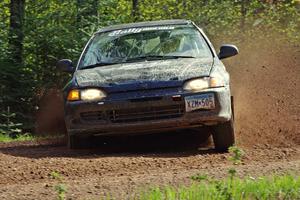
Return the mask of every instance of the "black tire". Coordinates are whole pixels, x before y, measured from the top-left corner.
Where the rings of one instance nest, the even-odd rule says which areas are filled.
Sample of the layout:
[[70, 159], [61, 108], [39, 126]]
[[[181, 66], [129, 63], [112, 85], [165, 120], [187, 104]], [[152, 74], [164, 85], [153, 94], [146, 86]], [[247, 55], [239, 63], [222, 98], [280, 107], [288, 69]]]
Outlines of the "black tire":
[[231, 96], [231, 105], [232, 115], [233, 121], [235, 119], [234, 110], [234, 98], [235, 97]]
[[85, 136], [69, 135], [68, 133], [68, 148], [71, 149], [84, 149], [91, 148], [92, 144], [92, 141], [91, 136]]
[[215, 149], [219, 152], [228, 152], [228, 148], [234, 145], [235, 141], [233, 119], [231, 119], [231, 120], [222, 124], [217, 125], [213, 127], [212, 134], [213, 139], [215, 147]]
[[212, 128], [212, 135], [215, 147], [215, 149], [219, 152], [228, 152], [228, 148], [231, 146], [233, 146], [235, 142], [234, 125], [234, 105], [233, 100], [234, 102], [233, 96], [231, 96], [231, 106], [232, 114], [231, 119], [227, 122], [220, 124], [217, 125]]

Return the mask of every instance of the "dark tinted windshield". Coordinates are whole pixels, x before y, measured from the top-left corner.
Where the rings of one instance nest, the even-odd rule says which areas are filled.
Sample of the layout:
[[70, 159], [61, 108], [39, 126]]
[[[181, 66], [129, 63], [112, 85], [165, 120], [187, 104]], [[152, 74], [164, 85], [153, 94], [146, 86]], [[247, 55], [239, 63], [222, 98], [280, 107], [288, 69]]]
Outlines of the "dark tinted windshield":
[[[155, 57], [161, 59], [167, 59], [172, 57], [188, 57], [205, 58], [212, 57], [211, 51], [200, 33], [193, 25], [170, 25], [168, 26], [146, 27], [125, 29], [102, 33], [95, 35], [86, 49], [79, 64], [79, 68], [85, 68], [85, 67], [101, 63], [122, 63], [131, 61], [135, 61], [135, 58], [142, 58]], [[141, 61], [141, 59], [136, 59], [136, 61]]]

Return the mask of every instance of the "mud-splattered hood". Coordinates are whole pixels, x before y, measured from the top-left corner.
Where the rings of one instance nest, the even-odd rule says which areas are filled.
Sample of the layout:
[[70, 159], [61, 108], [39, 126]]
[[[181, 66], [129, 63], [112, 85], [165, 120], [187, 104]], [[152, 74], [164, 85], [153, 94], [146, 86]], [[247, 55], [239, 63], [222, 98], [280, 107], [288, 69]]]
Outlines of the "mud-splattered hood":
[[77, 70], [74, 75], [74, 77], [79, 87], [95, 86], [102, 87], [115, 85], [132, 83], [137, 82], [142, 82], [171, 81], [181, 81], [195, 77], [208, 76], [212, 67], [213, 59], [203, 59], [185, 58], [180, 59], [176, 59], [153, 61], [147, 61], [135, 63], [126, 63], [93, 68], [91, 69]]

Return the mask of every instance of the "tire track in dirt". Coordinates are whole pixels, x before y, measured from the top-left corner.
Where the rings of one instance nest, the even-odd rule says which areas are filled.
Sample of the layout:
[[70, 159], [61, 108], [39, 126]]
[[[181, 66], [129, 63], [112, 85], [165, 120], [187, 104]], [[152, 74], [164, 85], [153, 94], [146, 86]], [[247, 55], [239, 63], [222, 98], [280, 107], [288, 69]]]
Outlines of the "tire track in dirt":
[[[1, 152], [0, 157], [0, 198], [5, 199], [37, 199], [42, 197], [44, 199], [52, 199], [56, 196], [53, 187], [58, 183], [49, 175], [54, 171], [59, 172], [64, 179], [65, 184], [69, 187], [67, 195], [75, 199], [86, 198], [96, 198], [106, 193], [111, 193], [119, 198], [130, 195], [137, 191], [156, 185], [164, 185], [169, 184], [174, 185], [191, 183], [190, 176], [198, 173], [207, 174], [211, 177], [220, 178], [225, 176], [228, 169], [231, 165], [228, 160], [229, 154], [218, 154], [211, 149], [193, 150], [187, 150], [183, 152], [169, 151], [161, 150], [155, 153], [147, 151], [141, 151], [137, 153], [130, 152], [113, 154], [109, 152], [105, 153], [97, 149], [91, 150], [72, 151], [63, 146], [56, 146], [44, 144], [27, 144], [22, 143], [3, 146], [0, 147]], [[300, 147], [277, 148], [264, 145], [259, 145], [254, 148], [245, 148], [246, 156], [241, 166], [236, 167], [240, 176], [250, 175], [254, 177], [271, 173], [283, 173], [287, 171], [300, 172]]]

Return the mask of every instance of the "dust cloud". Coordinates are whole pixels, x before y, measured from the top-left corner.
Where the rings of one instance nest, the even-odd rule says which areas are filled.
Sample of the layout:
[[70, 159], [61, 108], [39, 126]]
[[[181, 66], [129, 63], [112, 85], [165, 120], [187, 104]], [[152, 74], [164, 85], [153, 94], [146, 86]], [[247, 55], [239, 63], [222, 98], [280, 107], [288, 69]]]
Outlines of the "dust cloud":
[[274, 40], [250, 40], [252, 43], [246, 43], [240, 46], [240, 55], [225, 61], [227, 68], [231, 75], [231, 84], [235, 101], [235, 113], [236, 119], [235, 124], [238, 143], [245, 146], [251, 146], [259, 144], [277, 146], [288, 146], [296, 144], [300, 144], [300, 82], [300, 50], [299, 45], [286, 42], [276, 42], [275, 37]]

